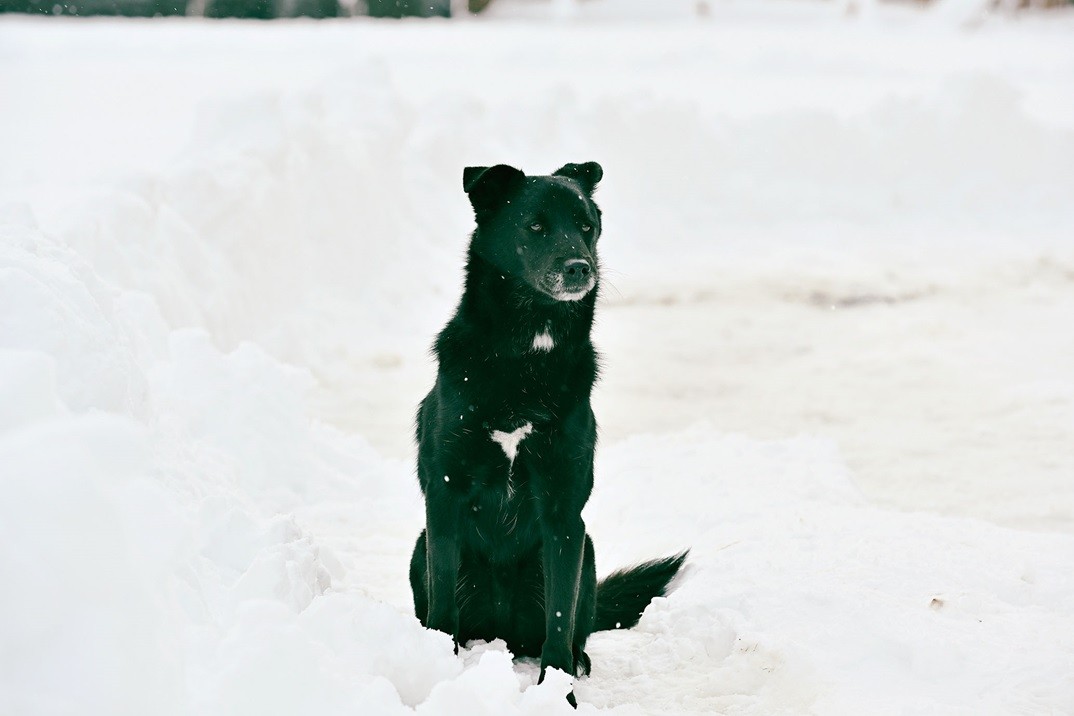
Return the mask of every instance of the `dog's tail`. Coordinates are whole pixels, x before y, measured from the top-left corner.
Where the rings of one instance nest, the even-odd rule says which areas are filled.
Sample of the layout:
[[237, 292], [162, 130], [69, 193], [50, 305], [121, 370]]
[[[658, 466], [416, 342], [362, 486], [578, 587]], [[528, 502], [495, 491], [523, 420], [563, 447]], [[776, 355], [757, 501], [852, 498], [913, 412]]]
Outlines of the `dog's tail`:
[[647, 562], [627, 569], [615, 572], [599, 582], [597, 586], [595, 631], [631, 628], [637, 624], [643, 611], [653, 599], [667, 594], [669, 584], [678, 573], [689, 554], [688, 550], [677, 555]]

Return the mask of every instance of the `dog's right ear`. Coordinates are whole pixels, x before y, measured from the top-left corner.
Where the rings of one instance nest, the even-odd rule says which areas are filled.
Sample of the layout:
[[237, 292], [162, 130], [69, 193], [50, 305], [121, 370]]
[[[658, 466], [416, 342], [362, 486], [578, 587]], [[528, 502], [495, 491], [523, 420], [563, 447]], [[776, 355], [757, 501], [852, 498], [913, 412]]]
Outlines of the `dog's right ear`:
[[520, 170], [508, 165], [501, 164], [491, 167], [465, 167], [463, 174], [463, 188], [468, 195], [476, 214], [480, 216], [499, 207], [506, 196], [515, 190], [525, 178], [525, 174]]

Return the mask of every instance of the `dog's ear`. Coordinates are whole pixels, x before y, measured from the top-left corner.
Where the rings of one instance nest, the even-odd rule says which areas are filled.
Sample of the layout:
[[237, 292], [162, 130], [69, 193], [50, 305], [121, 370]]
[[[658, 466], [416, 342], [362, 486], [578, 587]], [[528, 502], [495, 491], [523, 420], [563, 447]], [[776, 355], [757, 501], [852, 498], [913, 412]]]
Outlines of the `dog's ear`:
[[508, 165], [501, 164], [491, 167], [465, 167], [463, 174], [463, 188], [468, 195], [476, 214], [482, 215], [496, 208], [503, 202], [504, 198], [521, 184], [525, 177], [522, 171]]
[[587, 194], [591, 194], [596, 186], [603, 176], [603, 170], [601, 165], [596, 162], [587, 162], [581, 164], [569, 163], [554, 172], [554, 175], [567, 177], [577, 182]]

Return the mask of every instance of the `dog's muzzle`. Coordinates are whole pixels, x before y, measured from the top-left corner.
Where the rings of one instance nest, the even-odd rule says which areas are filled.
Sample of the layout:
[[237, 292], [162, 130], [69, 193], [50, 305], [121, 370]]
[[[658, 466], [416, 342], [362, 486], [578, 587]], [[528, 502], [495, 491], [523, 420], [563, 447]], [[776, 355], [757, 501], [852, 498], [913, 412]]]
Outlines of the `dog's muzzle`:
[[573, 301], [581, 299], [595, 287], [596, 281], [596, 273], [590, 261], [579, 258], [566, 260], [555, 277], [554, 285], [551, 294], [558, 301]]

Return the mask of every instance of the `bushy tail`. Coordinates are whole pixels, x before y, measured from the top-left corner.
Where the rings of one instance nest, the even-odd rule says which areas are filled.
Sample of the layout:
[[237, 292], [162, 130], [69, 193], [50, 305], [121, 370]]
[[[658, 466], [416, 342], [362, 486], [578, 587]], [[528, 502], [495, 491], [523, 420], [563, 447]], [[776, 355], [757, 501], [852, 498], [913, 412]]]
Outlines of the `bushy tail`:
[[637, 624], [644, 609], [656, 597], [665, 596], [670, 582], [680, 570], [688, 554], [688, 550], [677, 555], [644, 563], [612, 574], [599, 582], [597, 586], [595, 631], [600, 631], [621, 628], [631, 628]]

